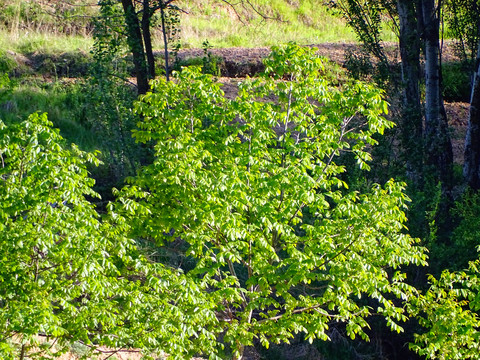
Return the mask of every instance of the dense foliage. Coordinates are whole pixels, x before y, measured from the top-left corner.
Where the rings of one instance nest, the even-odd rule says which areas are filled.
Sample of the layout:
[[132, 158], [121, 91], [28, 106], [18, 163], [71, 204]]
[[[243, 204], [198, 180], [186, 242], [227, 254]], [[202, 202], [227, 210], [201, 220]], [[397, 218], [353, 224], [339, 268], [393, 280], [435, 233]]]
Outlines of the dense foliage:
[[140, 172], [120, 194], [126, 211], [134, 205], [149, 216], [139, 216], [131, 212], [132, 235], [156, 243], [169, 255], [184, 251], [185, 262], [189, 262], [187, 276], [200, 281], [214, 299], [219, 324], [224, 330], [224, 341], [232, 346], [235, 357], [240, 357], [244, 346], [251, 345], [257, 337], [265, 347], [271, 342], [289, 341], [296, 333], [304, 333], [307, 339], [328, 339], [329, 322], [346, 322], [348, 336], [366, 338], [367, 319], [373, 312], [382, 315], [393, 330], [402, 331], [397, 322], [405, 319], [403, 308], [394, 298], [408, 300], [416, 291], [406, 284], [401, 265], [426, 263], [423, 251], [404, 231], [406, 197], [402, 192], [402, 185], [391, 180], [382, 186], [375, 184], [364, 194], [349, 188], [341, 177], [347, 170], [341, 163], [345, 152], [354, 157], [360, 167], [368, 168], [368, 147], [375, 144], [374, 135], [393, 125], [382, 117], [387, 107], [379, 90], [360, 82], [348, 84], [338, 90], [322, 78], [323, 62], [311, 49], [291, 45], [275, 49], [265, 63], [267, 69], [264, 77], [240, 83], [238, 99], [228, 100], [212, 77], [190, 69], [184, 69], [173, 83], [160, 79], [152, 83], [153, 91], [142, 97], [136, 108], [144, 118], [134, 136], [141, 142], [154, 142], [155, 160]]
[[430, 288], [414, 302], [414, 312], [424, 330], [419, 334], [415, 334], [415, 343], [409, 346], [419, 354], [431, 359], [478, 359], [480, 338], [480, 320], [477, 313], [480, 307], [479, 261], [470, 263], [467, 270], [456, 272], [444, 271], [438, 279], [429, 276]]
[[[34, 39], [0, 51], [0, 81], [0, 110], [4, 122], [0, 122], [0, 358], [51, 358], [81, 346], [83, 359], [102, 352], [112, 359], [117, 351], [134, 348], [150, 359], [165, 352], [176, 358], [239, 358], [251, 344], [266, 357], [278, 358], [278, 343], [292, 343], [318, 350], [328, 359], [389, 356], [402, 359], [407, 346], [421, 356], [431, 359], [477, 359], [480, 345], [478, 262], [479, 164], [480, 52], [474, 57], [478, 44], [478, 0], [336, 0], [330, 2], [352, 27], [364, 47], [359, 54], [352, 50], [345, 65], [353, 76], [376, 82], [386, 93], [364, 83], [335, 79], [313, 50], [292, 45], [275, 49], [265, 63], [266, 74], [238, 83], [238, 95], [225, 97], [220, 84], [205, 72], [220, 75], [208, 41], [204, 41], [203, 69], [182, 69], [178, 61], [173, 82], [161, 79], [148, 83], [164, 65], [168, 76], [169, 63], [153, 55], [155, 37], [166, 47], [179, 27], [177, 1], [125, 0], [88, 0], [27, 2], [0, 0], [3, 45], [37, 31], [94, 36], [92, 55], [76, 52], [48, 57], [42, 52], [68, 48]], [[243, 19], [294, 19], [315, 30], [315, 43], [322, 32], [321, 9], [315, 1], [290, 2], [228, 1], [212, 11], [208, 2], [181, 3], [199, 23], [207, 19], [209, 32], [226, 12], [234, 20], [223, 39], [231, 45], [258, 43], [258, 39], [241, 39], [241, 31], [231, 30]], [[471, 99], [463, 177], [451, 165], [448, 124], [441, 93], [447, 99]], [[455, 38], [460, 62], [440, 65], [442, 24], [447, 35]], [[390, 26], [398, 35], [401, 63], [387, 57], [382, 40]], [[47, 110], [63, 135], [86, 148], [101, 148], [103, 153], [87, 153], [63, 140], [44, 114], [24, 115], [40, 109]], [[311, 43], [314, 37], [300, 32], [293, 21], [287, 28], [304, 43]], [[59, 81], [59, 77], [85, 75], [88, 67], [88, 81]], [[423, 268], [427, 251], [407, 233], [420, 237], [429, 254], [430, 269]], [[393, 106], [392, 122], [385, 120], [387, 95]], [[386, 327], [401, 332], [404, 326], [407, 335], [384, 335]], [[133, 107], [136, 86], [143, 95]], [[274, 43], [280, 26], [265, 43]], [[26, 78], [35, 72], [48, 79]], [[406, 180], [409, 186], [389, 178]], [[128, 79], [137, 74], [136, 85]], [[476, 63], [471, 87], [472, 64]], [[373, 162], [375, 171], [366, 171]], [[121, 189], [128, 174], [128, 185]]]
[[[158, 264], [153, 264], [139, 254], [134, 242], [123, 235], [129, 229], [123, 219], [112, 212], [103, 222], [88, 199], [97, 195], [90, 189], [94, 182], [87, 175], [86, 166], [87, 162], [97, 162], [94, 155], [82, 152], [74, 147], [68, 150], [57, 130], [53, 130], [45, 115], [34, 114], [27, 121], [7, 127], [0, 122], [0, 253], [2, 265], [0, 269], [0, 358], [5, 359], [42, 358], [49, 355], [61, 355], [74, 341], [79, 341], [92, 349], [84, 355], [89, 357], [101, 344], [116, 349], [136, 347], [145, 350], [146, 354], [162, 349], [178, 355], [198, 352], [199, 344], [207, 352], [212, 339], [208, 330], [209, 324], [215, 321], [214, 315], [202, 301], [203, 296], [194, 284], [177, 272]], [[55, 348], [49, 340], [56, 341]], [[202, 303], [200, 312], [197, 303]]]

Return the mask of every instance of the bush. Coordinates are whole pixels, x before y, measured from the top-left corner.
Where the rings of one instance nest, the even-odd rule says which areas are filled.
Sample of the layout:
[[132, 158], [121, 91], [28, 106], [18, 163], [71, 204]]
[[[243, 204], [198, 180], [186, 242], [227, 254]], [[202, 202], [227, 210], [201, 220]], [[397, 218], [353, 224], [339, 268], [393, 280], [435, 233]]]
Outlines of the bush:
[[17, 66], [17, 64], [14, 58], [4, 50], [0, 50], [0, 73], [5, 73], [7, 74], [12, 72]]
[[472, 64], [465, 62], [448, 62], [442, 64], [443, 88], [443, 96], [446, 101], [455, 102], [470, 102], [471, 90], [471, 86]]

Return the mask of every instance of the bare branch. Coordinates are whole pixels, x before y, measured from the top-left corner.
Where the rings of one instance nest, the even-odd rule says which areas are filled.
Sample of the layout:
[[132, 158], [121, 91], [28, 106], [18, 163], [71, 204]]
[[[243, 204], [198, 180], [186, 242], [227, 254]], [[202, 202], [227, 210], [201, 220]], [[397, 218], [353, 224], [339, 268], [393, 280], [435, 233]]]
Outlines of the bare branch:
[[230, 2], [226, 0], [220, 0], [230, 6], [236, 15], [239, 21], [244, 25], [246, 25], [246, 21], [245, 23], [241, 16], [238, 12], [236, 8], [236, 6], [242, 3], [243, 2], [237, 3], [235, 4]]

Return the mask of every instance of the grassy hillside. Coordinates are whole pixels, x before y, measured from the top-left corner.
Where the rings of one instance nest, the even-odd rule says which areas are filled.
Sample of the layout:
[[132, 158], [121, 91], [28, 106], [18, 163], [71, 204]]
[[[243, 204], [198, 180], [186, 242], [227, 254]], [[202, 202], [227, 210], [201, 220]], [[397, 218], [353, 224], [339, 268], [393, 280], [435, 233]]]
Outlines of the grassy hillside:
[[[239, 3], [235, 8], [220, 0], [180, 0], [175, 3], [180, 9], [180, 27], [179, 40], [183, 48], [200, 47], [206, 39], [215, 47], [259, 47], [294, 41], [300, 44], [312, 44], [326, 42], [348, 42], [356, 40], [353, 34], [341, 20], [333, 16], [325, 6], [314, 0], [252, 0], [245, 4]], [[0, 49], [9, 50], [22, 54], [35, 52], [48, 53], [69, 52], [77, 50], [88, 51], [92, 44], [93, 18], [98, 11], [97, 0], [74, 0], [67, 2], [48, 0], [0, 0]], [[162, 49], [162, 42], [158, 28], [154, 38], [156, 49]]]
[[23, 54], [35, 52], [50, 53], [70, 52], [76, 50], [89, 51], [92, 44], [93, 17], [98, 11], [95, 0], [74, 0], [70, 2], [43, 0], [0, 0], [0, 49], [12, 51]]
[[269, 46], [290, 41], [294, 41], [300, 44], [310, 44], [326, 42], [351, 41], [355, 40], [353, 33], [346, 27], [342, 20], [333, 16], [326, 7], [313, 0], [298, 1], [294, 0], [254, 0], [248, 3], [253, 5], [237, 5], [234, 9], [225, 3], [214, 0], [199, 1], [195, 0], [184, 0], [178, 3], [187, 13], [181, 15], [181, 34], [182, 44], [186, 47], [198, 47], [206, 38], [214, 47], [250, 47]]

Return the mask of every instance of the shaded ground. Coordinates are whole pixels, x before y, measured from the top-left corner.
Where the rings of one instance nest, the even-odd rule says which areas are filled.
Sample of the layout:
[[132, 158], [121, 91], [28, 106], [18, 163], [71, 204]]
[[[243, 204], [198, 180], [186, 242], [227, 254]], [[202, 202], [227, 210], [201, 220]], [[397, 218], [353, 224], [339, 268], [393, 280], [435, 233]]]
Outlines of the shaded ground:
[[464, 161], [464, 147], [465, 139], [467, 128], [468, 120], [469, 104], [461, 102], [456, 102], [454, 103], [445, 103], [445, 107], [451, 133], [452, 146], [453, 150], [454, 163], [462, 165]]

